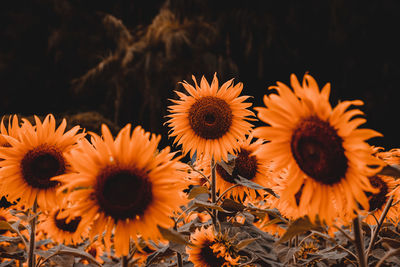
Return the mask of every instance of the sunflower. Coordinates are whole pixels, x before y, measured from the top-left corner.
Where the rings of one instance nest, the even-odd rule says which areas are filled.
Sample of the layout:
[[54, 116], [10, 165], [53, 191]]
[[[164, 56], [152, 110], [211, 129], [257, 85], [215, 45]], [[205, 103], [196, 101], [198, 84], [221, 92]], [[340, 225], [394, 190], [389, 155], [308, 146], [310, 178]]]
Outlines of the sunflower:
[[[366, 192], [369, 200], [369, 206], [368, 215], [365, 219], [365, 222], [371, 225], [377, 224], [376, 219], [380, 220], [379, 219], [393, 190], [398, 186], [399, 182], [392, 177], [388, 176], [380, 175], [376, 175], [369, 178], [370, 182], [374, 188], [378, 189], [379, 191], [375, 193]], [[392, 206], [388, 211], [386, 218], [392, 222], [397, 224], [399, 220], [398, 215], [399, 215], [399, 211], [397, 206]], [[394, 203], [400, 200], [398, 196], [394, 195]]]
[[[18, 132], [20, 129], [18, 126], [18, 121], [15, 117], [12, 121], [12, 116], [7, 117], [9, 118], [8, 127], [8, 131], [4, 124], [4, 116], [2, 119], [0, 125], [0, 147], [10, 147], [10, 145], [7, 141], [5, 137], [2, 135], [9, 135], [15, 138], [19, 138], [18, 136]], [[0, 201], [0, 208], [8, 208], [17, 203], [11, 203], [7, 200], [7, 196], [1, 196]], [[12, 122], [17, 124], [16, 126], [12, 127], [11, 126]], [[2, 179], [0, 179], [0, 186], [1, 188]], [[4, 159], [0, 158], [0, 161]]]
[[[400, 184], [400, 180], [397, 180], [392, 177], [383, 175], [377, 175], [369, 177], [371, 185], [378, 190], [378, 192], [372, 193], [368, 192], [366, 193], [368, 197], [369, 201], [369, 208], [367, 216], [364, 220], [369, 224], [374, 225], [380, 217], [391, 195], [393, 195], [393, 203], [398, 203], [400, 200], [400, 195], [396, 194], [396, 191]], [[392, 149], [389, 151], [384, 151], [384, 148], [380, 147], [372, 147], [373, 155], [383, 160], [387, 164], [400, 164], [400, 149]], [[393, 205], [388, 211], [386, 218], [395, 224], [397, 224], [399, 220], [399, 209], [398, 205]]]
[[180, 99], [171, 101], [176, 104], [169, 106], [170, 118], [167, 123], [171, 129], [170, 137], [175, 137], [174, 143], [182, 144], [182, 149], [185, 155], [189, 152], [191, 158], [196, 151], [198, 157], [207, 155], [217, 161], [223, 160], [227, 161], [227, 154], [232, 153], [239, 148], [237, 140], [242, 140], [250, 131], [253, 125], [245, 120], [250, 120], [254, 113], [246, 109], [252, 105], [244, 102], [249, 96], [239, 96], [243, 87], [242, 83], [238, 83], [234, 87], [231, 80], [225, 83], [219, 89], [217, 76], [215, 74], [211, 86], [203, 76], [199, 87], [194, 76], [192, 76], [195, 86], [194, 87], [185, 81], [182, 84], [189, 95], [176, 91]]
[[[57, 129], [55, 119], [53, 115], [49, 114], [45, 118], [42, 123], [39, 118], [35, 116], [36, 125], [32, 126], [28, 120], [24, 119], [21, 127], [19, 126], [18, 117], [14, 116], [11, 123], [9, 123], [9, 133], [18, 133], [19, 136], [2, 134], [10, 146], [0, 147], [0, 158], [4, 159], [0, 163], [0, 172], [1, 182], [0, 195], [7, 195], [10, 202], [20, 199], [18, 205], [23, 205], [32, 206], [36, 199], [38, 204], [42, 209], [46, 210], [57, 205], [56, 192], [59, 182], [50, 179], [71, 172], [71, 169], [65, 155], [73, 148], [77, 141], [83, 137], [84, 133], [76, 134], [80, 127], [76, 126], [64, 134], [66, 126], [65, 118]], [[3, 126], [1, 131], [4, 132]]]
[[61, 208], [56, 208], [51, 211], [45, 214], [44, 213], [40, 214], [39, 218], [38, 231], [42, 231], [46, 233], [47, 236], [56, 242], [63, 243], [67, 245], [72, 244], [77, 244], [81, 242], [87, 236], [87, 232], [88, 226], [84, 224], [81, 216], [73, 217], [68, 217], [68, 212]]
[[[239, 150], [232, 156], [234, 156], [228, 164], [233, 164], [234, 167], [230, 175], [221, 165], [217, 163], [216, 168], [216, 191], [221, 194], [231, 187], [237, 184], [233, 178], [238, 175], [246, 179], [264, 187], [269, 187], [271, 175], [273, 174], [271, 168], [271, 160], [260, 153], [263, 149], [264, 144], [264, 140], [259, 139], [252, 142], [254, 136], [250, 135], [246, 139], [239, 142]], [[226, 198], [232, 197], [234, 199], [239, 200], [243, 200], [245, 196], [249, 196], [254, 200], [257, 196], [256, 190], [250, 188], [239, 184], [238, 186], [234, 187], [225, 193]], [[210, 159], [207, 157], [203, 157], [202, 159], [198, 159], [199, 163], [196, 164], [203, 169], [204, 175], [209, 176], [211, 175]]]
[[58, 189], [59, 194], [69, 189], [68, 199], [73, 204], [69, 212], [72, 217], [82, 216], [82, 221], [91, 221], [93, 225], [89, 234], [91, 239], [96, 235], [107, 231], [104, 238], [106, 249], [110, 249], [111, 243], [111, 234], [114, 233], [114, 244], [116, 256], [128, 255], [130, 238], [137, 242], [137, 232], [145, 239], [159, 240], [161, 236], [157, 226], [166, 227], [173, 226], [173, 220], [169, 219], [173, 212], [186, 202], [183, 190], [187, 185], [184, 179], [186, 172], [185, 164], [179, 162], [179, 157], [173, 158], [176, 153], [170, 153], [169, 146], [158, 153], [157, 146], [160, 140], [160, 136], [146, 132], [139, 126], [134, 129], [132, 133], [130, 124], [126, 125], [118, 134], [115, 140], [107, 126], [102, 124], [102, 137], [91, 132], [91, 143], [85, 139], [80, 140], [79, 147], [66, 157], [77, 172], [66, 175], [60, 179], [65, 185]]
[[199, 231], [197, 228], [193, 234], [192, 234], [190, 239], [194, 246], [186, 248], [186, 251], [189, 256], [188, 260], [192, 262], [195, 267], [213, 267], [238, 265], [238, 262], [241, 256], [237, 256], [233, 249], [233, 245], [226, 234], [219, 233], [215, 233], [214, 227], [212, 226], [207, 228], [201, 227]]
[[[306, 210], [312, 221], [319, 215], [320, 219], [328, 224], [332, 221], [332, 208], [334, 204], [338, 210], [351, 214], [358, 210], [360, 205], [365, 209], [369, 209], [368, 198], [365, 192], [372, 192], [376, 191], [367, 178], [374, 175], [381, 169], [382, 162], [371, 155], [371, 149], [365, 140], [382, 135], [372, 129], [363, 129], [357, 128], [367, 120], [356, 116], [364, 114], [358, 109], [347, 110], [350, 106], [364, 104], [360, 100], [340, 102], [333, 110], [329, 102], [330, 84], [326, 84], [320, 91], [316, 82], [310, 75], [305, 75], [301, 86], [295, 75], [291, 75], [291, 82], [294, 92], [283, 83], [277, 82], [277, 86], [272, 86], [277, 92], [264, 97], [265, 107], [256, 108], [260, 119], [269, 125], [254, 129], [254, 136], [270, 141], [266, 146], [263, 152], [274, 160], [277, 170], [287, 168], [288, 172], [285, 190], [281, 192], [282, 201], [288, 201], [292, 207], [296, 206], [300, 210]], [[296, 200], [296, 193], [299, 200], [297, 205]]]
[[[104, 245], [101, 241], [97, 240], [88, 245], [85, 249], [85, 251], [95, 258], [96, 260], [97, 261], [102, 264], [104, 263], [104, 260], [100, 257], [103, 256], [104, 250]], [[87, 260], [81, 260], [85, 263], [87, 263]]]

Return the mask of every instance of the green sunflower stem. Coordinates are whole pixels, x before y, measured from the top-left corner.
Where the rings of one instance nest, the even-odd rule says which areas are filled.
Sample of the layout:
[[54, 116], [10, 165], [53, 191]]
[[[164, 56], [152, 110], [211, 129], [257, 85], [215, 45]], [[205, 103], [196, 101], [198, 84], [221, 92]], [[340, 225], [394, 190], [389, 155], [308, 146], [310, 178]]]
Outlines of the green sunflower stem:
[[367, 267], [367, 261], [365, 253], [364, 242], [363, 237], [360, 220], [359, 216], [357, 214], [357, 216], [353, 221], [354, 234], [355, 242], [357, 253], [359, 265], [361, 267]]
[[[216, 204], [216, 166], [214, 158], [212, 158], [211, 161], [211, 195], [212, 203], [215, 204]], [[215, 227], [217, 224], [217, 212], [214, 208], [212, 211], [212, 220]]]
[[28, 267], [35, 267], [36, 263], [35, 260], [35, 252], [34, 254], [35, 246], [35, 237], [36, 233], [37, 215], [36, 217], [37, 209], [37, 200], [35, 199], [32, 209], [33, 217], [30, 222], [30, 238], [29, 242], [28, 261]]

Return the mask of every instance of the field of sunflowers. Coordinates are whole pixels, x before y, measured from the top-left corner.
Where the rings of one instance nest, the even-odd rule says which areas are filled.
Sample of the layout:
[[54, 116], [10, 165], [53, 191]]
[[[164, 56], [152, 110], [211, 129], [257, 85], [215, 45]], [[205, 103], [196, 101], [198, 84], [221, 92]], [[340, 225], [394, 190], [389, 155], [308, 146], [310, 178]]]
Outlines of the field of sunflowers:
[[[306, 74], [300, 80], [294, 75], [290, 75], [290, 85], [279, 82], [265, 90], [264, 106], [254, 108], [242, 85], [231, 80], [220, 84], [216, 73], [210, 83], [205, 79], [182, 82], [175, 98], [171, 99], [165, 124], [174, 143], [173, 147], [158, 147], [162, 136], [145, 131], [141, 126], [128, 124], [114, 136], [104, 123], [100, 135], [75, 125], [67, 129], [67, 120], [49, 114], [42, 119], [37, 116], [32, 120], [14, 115], [2, 118], [0, 128], [0, 194], [1, 198], [0, 221], [0, 266], [26, 266], [33, 267], [56, 266], [179, 266], [383, 266], [400, 266], [400, 188], [400, 149], [387, 150], [367, 142], [372, 138], [381, 137], [379, 132], [362, 126], [367, 121], [361, 109], [363, 101], [348, 100], [332, 105], [329, 99], [331, 88], [329, 82], [321, 88], [310, 74]], [[262, 126], [254, 127], [256, 121], [262, 122]], [[185, 163], [184, 156], [192, 159]]]

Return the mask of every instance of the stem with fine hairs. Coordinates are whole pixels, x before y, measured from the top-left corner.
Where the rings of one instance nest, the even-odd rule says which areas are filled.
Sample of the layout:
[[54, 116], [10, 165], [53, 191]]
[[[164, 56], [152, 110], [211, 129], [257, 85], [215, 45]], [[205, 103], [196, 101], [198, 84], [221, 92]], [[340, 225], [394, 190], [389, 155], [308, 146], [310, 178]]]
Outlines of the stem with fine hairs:
[[393, 201], [393, 194], [389, 199], [384, 209], [376, 226], [374, 229], [366, 254], [368, 258], [368, 256], [373, 248], [379, 232], [389, 210], [392, 205]]
[[37, 215], [36, 217], [37, 209], [37, 200], [35, 199], [32, 209], [33, 217], [30, 222], [30, 231], [31, 229], [30, 236], [29, 244], [28, 259], [28, 267], [35, 267], [36, 264], [35, 259], [35, 252], [34, 254], [35, 246], [35, 237], [36, 233]]
[[[214, 158], [214, 156], [211, 160], [211, 195], [212, 203], [215, 204], [216, 204], [216, 166]], [[212, 211], [213, 216], [212, 217], [213, 225], [216, 226], [217, 220], [217, 212], [214, 208]]]

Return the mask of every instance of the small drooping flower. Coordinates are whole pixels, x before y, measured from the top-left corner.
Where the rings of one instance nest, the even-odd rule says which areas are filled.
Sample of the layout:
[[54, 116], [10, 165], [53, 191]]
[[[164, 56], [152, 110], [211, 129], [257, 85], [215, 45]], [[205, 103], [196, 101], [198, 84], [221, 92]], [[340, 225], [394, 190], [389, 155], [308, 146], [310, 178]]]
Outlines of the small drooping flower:
[[137, 234], [141, 234], [144, 240], [158, 240], [162, 238], [157, 226], [168, 228], [173, 225], [172, 214], [187, 202], [183, 190], [187, 185], [184, 178], [187, 174], [185, 164], [179, 162], [179, 157], [174, 157], [175, 153], [170, 153], [170, 148], [168, 147], [158, 152], [157, 147], [161, 137], [146, 132], [139, 126], [132, 131], [129, 123], [118, 133], [115, 140], [106, 125], [102, 125], [102, 137], [91, 132], [91, 143], [83, 138], [79, 143], [79, 148], [71, 152], [67, 158], [77, 172], [63, 176], [61, 180], [65, 185], [57, 191], [61, 194], [65, 190], [69, 190], [68, 199], [73, 203], [69, 212], [72, 217], [81, 217], [84, 223], [93, 222], [89, 235], [92, 240], [95, 235], [105, 232], [104, 240], [106, 249], [110, 249], [112, 232], [116, 256], [128, 255], [130, 238], [137, 242]]
[[381, 169], [382, 162], [371, 155], [371, 147], [365, 140], [382, 135], [371, 129], [357, 128], [367, 120], [356, 116], [364, 114], [358, 109], [347, 110], [351, 105], [363, 105], [361, 100], [340, 102], [333, 110], [329, 102], [330, 84], [325, 85], [320, 92], [316, 82], [310, 75], [306, 75], [301, 86], [295, 75], [291, 75], [291, 82], [294, 92], [283, 83], [277, 82], [277, 86], [272, 86], [277, 92], [264, 97], [265, 107], [256, 108], [258, 112], [258, 117], [268, 125], [254, 129], [254, 136], [270, 141], [263, 152], [273, 160], [277, 171], [287, 167], [286, 188], [282, 191], [280, 197], [292, 207], [297, 207], [300, 211], [307, 210], [307, 214], [313, 221], [319, 216], [320, 220], [328, 224], [335, 218], [331, 210], [335, 208], [343, 213], [354, 215], [361, 205], [365, 210], [369, 208], [367, 193], [376, 191], [367, 178], [374, 175]]
[[[256, 190], [243, 185], [239, 185], [230, 189], [229, 188], [237, 184], [234, 178], [243, 178], [264, 187], [270, 187], [271, 183], [272, 170], [271, 169], [271, 160], [260, 153], [264, 147], [263, 140], [259, 139], [252, 142], [253, 138], [251, 134], [249, 137], [239, 143], [239, 150], [234, 154], [232, 160], [226, 164], [234, 166], [231, 174], [227, 172], [221, 164], [216, 163], [216, 191], [221, 194], [228, 190], [223, 197], [226, 198], [233, 197], [231, 198], [238, 200], [243, 200], [246, 195], [255, 200], [257, 196]], [[210, 157], [205, 157], [198, 160], [197, 165], [203, 169], [204, 175], [210, 176], [211, 172]], [[264, 193], [262, 191], [259, 195]]]
[[250, 131], [253, 125], [246, 121], [252, 119], [248, 117], [254, 116], [254, 113], [247, 109], [252, 104], [244, 102], [249, 96], [239, 96], [243, 87], [242, 82], [233, 86], [231, 80], [218, 87], [218, 80], [215, 74], [211, 86], [203, 76], [199, 87], [194, 76], [193, 77], [195, 87], [189, 84], [185, 80], [182, 84], [189, 95], [180, 92], [176, 92], [180, 99], [171, 101], [176, 104], [169, 106], [170, 118], [166, 123], [172, 128], [170, 136], [175, 138], [175, 143], [182, 146], [183, 154], [190, 153], [191, 158], [197, 151], [197, 157], [201, 157], [205, 155], [217, 161], [223, 160], [227, 161], [227, 155], [239, 149], [238, 140], [243, 140]]
[[0, 158], [3, 159], [0, 163], [0, 175], [1, 179], [0, 188], [0, 195], [7, 195], [8, 200], [12, 202], [19, 200], [18, 206], [25, 205], [30, 208], [36, 200], [40, 208], [44, 210], [48, 210], [57, 205], [56, 189], [59, 187], [60, 183], [54, 179], [72, 171], [65, 155], [72, 150], [79, 139], [83, 137], [85, 133], [77, 133], [80, 127], [76, 126], [64, 133], [66, 126], [66, 120], [64, 119], [57, 129], [54, 116], [49, 113], [42, 122], [35, 116], [36, 125], [33, 126], [28, 120], [22, 118], [23, 124], [19, 125], [18, 117], [14, 116], [12, 120], [9, 124], [8, 134], [3, 134], [6, 129], [2, 127], [2, 137], [7, 141], [8, 145], [0, 148]]
[[188, 260], [192, 262], [195, 267], [210, 267], [229, 266], [238, 265], [240, 257], [236, 253], [232, 242], [226, 234], [216, 233], [213, 226], [207, 228], [201, 227], [200, 229], [196, 229], [194, 233], [192, 234], [190, 239], [194, 246], [185, 248], [189, 256]]
[[[390, 176], [382, 175], [378, 174], [370, 177], [369, 176], [370, 184], [378, 191], [373, 193], [369, 192], [366, 193], [368, 197], [369, 201], [369, 210], [362, 213], [367, 213], [365, 220], [368, 224], [373, 225], [377, 224], [377, 219], [379, 220], [380, 217], [385, 208], [390, 197], [393, 195], [393, 199], [391, 208], [389, 208], [386, 218], [390, 221], [396, 225], [399, 221], [400, 210], [398, 205], [393, 205], [393, 203], [398, 203], [400, 200], [400, 195], [396, 191], [400, 184], [400, 180], [394, 178]], [[383, 148], [379, 147], [374, 147], [373, 152], [374, 156], [383, 160], [386, 164], [391, 165], [400, 163], [400, 149], [392, 149], [389, 151], [383, 151]]]
[[81, 216], [73, 217], [69, 217], [67, 212], [61, 208], [56, 208], [49, 212], [40, 214], [39, 219], [38, 231], [43, 231], [46, 235], [49, 238], [56, 242], [61, 243], [68, 245], [73, 244], [77, 244], [84, 240], [87, 236], [88, 229], [88, 225], [83, 221]]

